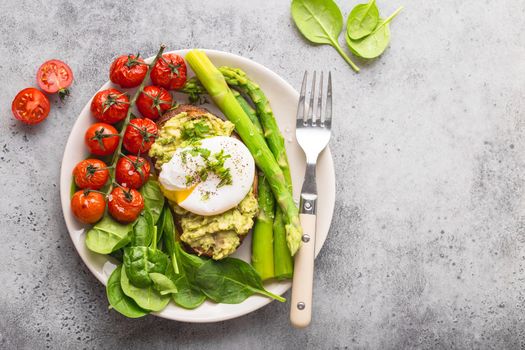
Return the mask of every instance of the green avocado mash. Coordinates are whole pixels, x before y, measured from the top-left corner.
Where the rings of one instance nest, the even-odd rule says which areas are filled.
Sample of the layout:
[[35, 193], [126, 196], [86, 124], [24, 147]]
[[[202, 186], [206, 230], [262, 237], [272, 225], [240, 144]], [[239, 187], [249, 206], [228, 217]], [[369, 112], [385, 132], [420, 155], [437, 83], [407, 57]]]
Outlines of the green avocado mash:
[[[210, 216], [203, 216], [191, 213], [180, 207], [173, 201], [169, 200], [169, 204], [180, 219], [180, 225], [182, 229], [181, 240], [200, 253], [210, 253], [213, 259], [218, 260], [226, 257], [234, 252], [241, 243], [241, 237], [247, 234], [254, 224], [254, 217], [257, 213], [258, 204], [254, 194], [251, 190], [242, 201], [235, 207], [221, 214]], [[197, 118], [188, 116], [184, 111], [167, 121], [159, 132], [159, 136], [150, 149], [149, 155], [156, 160], [155, 168], [160, 169], [163, 164], [169, 161], [177, 148], [195, 144], [201, 139], [214, 136], [230, 136], [234, 129], [234, 125], [228, 121], [224, 121], [211, 114], [207, 113]]]
[[188, 115], [187, 113], [183, 112], [168, 120], [160, 130], [159, 135], [149, 152], [149, 156], [156, 159], [156, 166], [159, 170], [162, 165], [171, 159], [176, 149], [181, 147], [185, 147], [194, 142], [206, 137], [217, 136], [230, 136], [234, 129], [234, 124], [228, 121], [224, 121], [209, 113], [203, 114], [197, 119]]

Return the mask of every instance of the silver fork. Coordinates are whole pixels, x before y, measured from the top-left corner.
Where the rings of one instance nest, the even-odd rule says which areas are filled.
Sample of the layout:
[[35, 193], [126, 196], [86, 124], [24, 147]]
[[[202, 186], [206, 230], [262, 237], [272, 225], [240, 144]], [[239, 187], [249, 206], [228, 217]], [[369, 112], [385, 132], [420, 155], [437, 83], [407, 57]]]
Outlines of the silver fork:
[[320, 75], [319, 90], [317, 97], [317, 103], [315, 103], [316, 91], [316, 72], [313, 73], [313, 77], [308, 110], [306, 108], [306, 94], [307, 72], [305, 72], [302, 84], [298, 106], [296, 125], [296, 139], [306, 155], [307, 166], [300, 198], [300, 218], [303, 231], [302, 240], [303, 244], [295, 256], [290, 318], [292, 325], [297, 328], [307, 327], [311, 323], [313, 278], [314, 267], [316, 232], [316, 204], [317, 200], [316, 165], [319, 154], [325, 149], [329, 142], [331, 134], [332, 110], [332, 88], [331, 75], [329, 71], [324, 115], [322, 112], [323, 108], [323, 71]]

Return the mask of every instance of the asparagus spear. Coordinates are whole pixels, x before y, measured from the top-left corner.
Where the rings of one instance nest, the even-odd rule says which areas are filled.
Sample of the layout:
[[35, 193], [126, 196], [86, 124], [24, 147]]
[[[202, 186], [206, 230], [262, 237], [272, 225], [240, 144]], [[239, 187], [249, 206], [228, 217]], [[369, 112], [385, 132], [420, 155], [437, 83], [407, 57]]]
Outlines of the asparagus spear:
[[227, 67], [220, 67], [219, 70], [223, 75], [228, 85], [236, 88], [249, 96], [254, 103], [264, 131], [264, 136], [266, 139], [269, 147], [283, 172], [285, 176], [286, 184], [290, 192], [292, 191], [291, 175], [285, 147], [284, 138], [281, 134], [268, 100], [263, 92], [257, 84], [249, 79], [243, 71], [239, 69]]
[[[263, 281], [274, 277], [274, 265], [273, 238], [274, 213], [275, 201], [268, 183], [263, 173], [258, 171], [258, 196], [259, 212], [253, 229], [252, 238], [252, 265]], [[253, 123], [260, 135], [263, 133], [262, 128], [256, 113], [252, 107], [240, 93], [233, 89], [232, 92], [239, 104]], [[283, 227], [283, 235], [284, 233], [284, 225]]]
[[289, 279], [293, 277], [293, 260], [287, 245], [286, 242], [286, 235], [283, 220], [283, 214], [281, 210], [276, 210], [273, 225], [273, 247], [274, 269], [275, 278], [280, 279]]
[[285, 175], [268, 147], [263, 136], [258, 133], [256, 128], [237, 101], [228, 86], [222, 74], [211, 62], [204, 52], [197, 50], [192, 50], [186, 56], [187, 61], [213, 100], [229, 120], [233, 122], [239, 135], [252, 154], [257, 165], [264, 173], [276, 200], [283, 211], [285, 224], [287, 243], [292, 255], [297, 251], [301, 244], [302, 228], [299, 220], [298, 211], [286, 182]]
[[[292, 184], [290, 170], [283, 137], [280, 131], [268, 100], [264, 93], [256, 83], [250, 80], [242, 70], [228, 67], [220, 67], [219, 70], [223, 75], [228, 85], [233, 86], [249, 96], [255, 104], [257, 112], [264, 130], [264, 135], [270, 148], [283, 172], [288, 189], [292, 194]], [[293, 273], [293, 264], [292, 257], [286, 243], [282, 211], [278, 208], [275, 213], [274, 230], [274, 244], [275, 276], [278, 278], [291, 278]]]
[[259, 212], [257, 218], [252, 234], [252, 264], [254, 268], [259, 274], [262, 280], [266, 280], [274, 277], [274, 265], [273, 242], [274, 207], [274, 199], [269, 185], [264, 175], [259, 176], [258, 193]]

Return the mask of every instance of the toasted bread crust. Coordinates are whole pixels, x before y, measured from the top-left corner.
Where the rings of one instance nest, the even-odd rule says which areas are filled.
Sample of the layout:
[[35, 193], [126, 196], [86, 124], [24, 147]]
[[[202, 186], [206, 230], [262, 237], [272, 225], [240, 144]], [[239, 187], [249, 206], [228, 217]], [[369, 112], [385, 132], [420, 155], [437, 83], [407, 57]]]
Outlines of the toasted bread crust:
[[[160, 117], [157, 121], [157, 125], [159, 129], [162, 128], [167, 121], [183, 112], [187, 114], [191, 119], [196, 119], [204, 114], [213, 114], [206, 109], [201, 107], [190, 105], [183, 104], [174, 109], [169, 111]], [[187, 251], [190, 253], [196, 254], [200, 256], [206, 256], [211, 258], [213, 255], [213, 251], [210, 249], [206, 251], [196, 248], [190, 246], [184, 242], [182, 242], [185, 249]], [[258, 181], [257, 170], [254, 175], [253, 186], [253, 193], [257, 199], [258, 187]], [[174, 215], [175, 226], [179, 232], [182, 232], [182, 228], [180, 224], [180, 218], [178, 215]], [[241, 245], [247, 234], [243, 235], [239, 235], [240, 243]], [[231, 136], [240, 139], [238, 135], [234, 131]]]

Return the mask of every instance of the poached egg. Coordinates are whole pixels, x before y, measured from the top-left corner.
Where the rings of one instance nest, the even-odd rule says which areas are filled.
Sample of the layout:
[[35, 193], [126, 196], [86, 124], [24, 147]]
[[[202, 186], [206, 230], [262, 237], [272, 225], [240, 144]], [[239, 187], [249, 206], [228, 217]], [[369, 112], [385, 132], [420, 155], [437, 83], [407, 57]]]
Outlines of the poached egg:
[[236, 206], [241, 202], [251, 189], [255, 172], [255, 162], [247, 147], [237, 138], [222, 136], [216, 136], [200, 140], [198, 144], [177, 149], [170, 160], [162, 165], [159, 177], [162, 191], [167, 198], [175, 202], [181, 207], [195, 214], [209, 216], [222, 213]]

